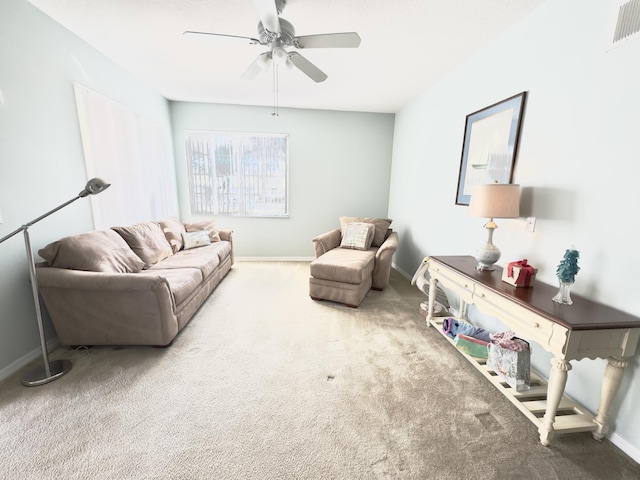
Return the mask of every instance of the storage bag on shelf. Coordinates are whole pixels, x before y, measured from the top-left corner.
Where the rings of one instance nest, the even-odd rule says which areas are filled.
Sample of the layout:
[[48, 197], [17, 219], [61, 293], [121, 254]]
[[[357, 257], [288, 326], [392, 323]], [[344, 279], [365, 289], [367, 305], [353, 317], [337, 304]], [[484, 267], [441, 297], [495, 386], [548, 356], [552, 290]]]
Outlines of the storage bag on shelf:
[[502, 378], [513, 388], [517, 391], [528, 390], [530, 387], [530, 359], [531, 351], [528, 342], [518, 338], [514, 337], [513, 332], [505, 332], [497, 334], [491, 334], [492, 341], [489, 345], [489, 349], [487, 361], [487, 366], [493, 370], [496, 374]]

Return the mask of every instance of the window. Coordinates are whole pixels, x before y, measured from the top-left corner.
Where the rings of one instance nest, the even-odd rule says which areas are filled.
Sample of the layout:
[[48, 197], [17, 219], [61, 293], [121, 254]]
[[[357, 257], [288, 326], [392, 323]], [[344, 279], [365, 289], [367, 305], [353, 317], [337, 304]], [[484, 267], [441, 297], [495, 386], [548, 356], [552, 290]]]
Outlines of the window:
[[286, 216], [288, 212], [287, 184], [288, 170], [288, 139], [286, 134], [275, 134], [186, 131], [186, 148], [189, 178], [191, 209], [192, 213], [263, 217]]

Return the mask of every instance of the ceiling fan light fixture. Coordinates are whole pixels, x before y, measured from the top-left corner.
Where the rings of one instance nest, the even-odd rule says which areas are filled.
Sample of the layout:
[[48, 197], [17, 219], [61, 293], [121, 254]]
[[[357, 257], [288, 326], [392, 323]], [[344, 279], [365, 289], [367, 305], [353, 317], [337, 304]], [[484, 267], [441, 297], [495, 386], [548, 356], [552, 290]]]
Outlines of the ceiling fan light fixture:
[[280, 46], [279, 46], [272, 49], [271, 54], [272, 61], [273, 61], [275, 65], [284, 65], [286, 62], [288, 58], [288, 54], [284, 48]]

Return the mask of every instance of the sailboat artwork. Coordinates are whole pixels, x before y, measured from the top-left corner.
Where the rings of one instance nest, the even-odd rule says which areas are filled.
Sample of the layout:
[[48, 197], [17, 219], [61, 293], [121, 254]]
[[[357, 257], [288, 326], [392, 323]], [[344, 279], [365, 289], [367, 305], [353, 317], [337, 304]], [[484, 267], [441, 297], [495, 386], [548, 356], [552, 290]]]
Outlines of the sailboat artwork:
[[476, 185], [492, 183], [506, 184], [511, 183], [523, 108], [526, 91], [515, 96], [467, 116], [456, 204], [465, 205], [469, 204], [472, 188]]

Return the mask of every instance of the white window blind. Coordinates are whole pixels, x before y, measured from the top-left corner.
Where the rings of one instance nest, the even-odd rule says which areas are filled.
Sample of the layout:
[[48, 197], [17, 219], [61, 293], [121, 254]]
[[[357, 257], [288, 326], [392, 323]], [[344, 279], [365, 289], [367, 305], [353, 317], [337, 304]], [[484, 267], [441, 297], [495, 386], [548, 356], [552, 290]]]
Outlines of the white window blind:
[[103, 195], [90, 196], [96, 229], [107, 228], [116, 225], [124, 225], [147, 220], [158, 220], [178, 212], [177, 192], [170, 134], [167, 127], [142, 116], [118, 103], [74, 82], [79, 122], [88, 178], [99, 177], [113, 185]]
[[206, 214], [265, 217], [286, 216], [288, 212], [287, 180], [288, 176], [288, 135], [282, 134], [186, 131], [186, 152], [188, 160], [191, 212], [198, 214]]

